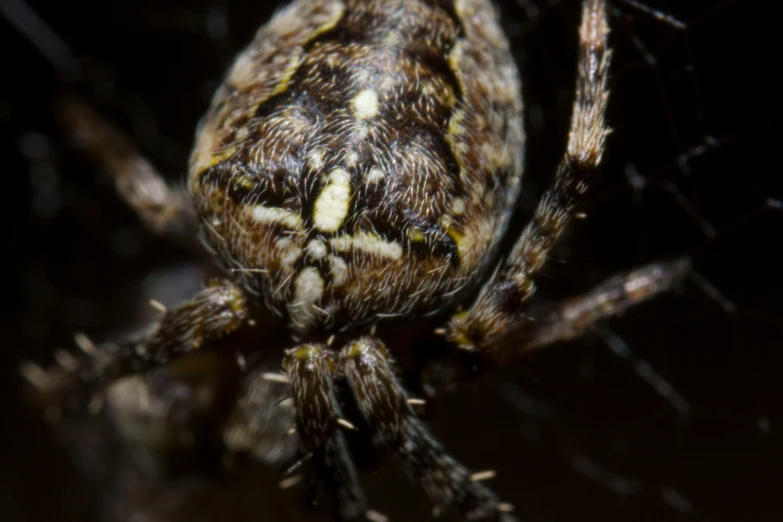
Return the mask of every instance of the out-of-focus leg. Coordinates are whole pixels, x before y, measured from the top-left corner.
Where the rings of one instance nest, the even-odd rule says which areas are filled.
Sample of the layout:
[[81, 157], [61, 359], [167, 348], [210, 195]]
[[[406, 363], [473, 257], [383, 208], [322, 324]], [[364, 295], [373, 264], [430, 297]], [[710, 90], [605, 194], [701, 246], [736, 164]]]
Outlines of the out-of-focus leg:
[[60, 101], [56, 111], [61, 122], [71, 134], [77, 146], [102, 168], [112, 181], [118, 194], [139, 216], [150, 229], [157, 233], [195, 237], [196, 221], [186, 196], [180, 189], [169, 186], [150, 164], [121, 132], [106, 121], [82, 98], [71, 96]]
[[536, 315], [535, 311], [530, 311], [534, 319], [529, 328], [519, 332], [518, 340], [511, 335], [509, 341], [517, 344], [522, 351], [545, 346], [560, 341], [566, 341], [580, 336], [588, 331], [597, 321], [620, 314], [629, 308], [668, 291], [684, 277], [690, 266], [689, 259], [679, 259], [674, 261], [653, 263], [627, 273], [615, 276], [603, 282], [585, 294], [571, 298], [556, 304], [553, 310], [541, 316]]

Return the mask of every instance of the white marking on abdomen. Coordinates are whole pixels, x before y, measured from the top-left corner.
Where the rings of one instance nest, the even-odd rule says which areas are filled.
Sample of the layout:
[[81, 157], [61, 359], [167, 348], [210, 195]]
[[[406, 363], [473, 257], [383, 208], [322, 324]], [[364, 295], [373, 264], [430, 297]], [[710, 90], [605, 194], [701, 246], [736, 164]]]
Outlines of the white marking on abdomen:
[[364, 89], [358, 93], [352, 102], [353, 106], [354, 114], [358, 119], [370, 119], [376, 116], [379, 111], [379, 104], [378, 95], [376, 91], [372, 89]]
[[343, 169], [338, 168], [330, 172], [326, 185], [321, 191], [314, 204], [313, 211], [313, 221], [316, 228], [324, 232], [334, 232], [340, 228], [348, 214], [351, 196], [350, 187], [350, 175]]
[[365, 179], [366, 184], [373, 184], [377, 183], [385, 178], [385, 173], [382, 169], [377, 167], [373, 167], [367, 172]]
[[345, 162], [346, 166], [351, 167], [355, 166], [358, 162], [359, 158], [359, 155], [357, 151], [351, 150], [346, 154], [345, 158]]
[[323, 168], [324, 164], [324, 157], [326, 153], [326, 149], [323, 147], [316, 147], [310, 151], [307, 155], [307, 165], [311, 168], [315, 170], [319, 170]]
[[352, 249], [360, 251], [368, 254], [393, 260], [397, 260], [401, 259], [403, 252], [402, 246], [399, 242], [387, 241], [382, 239], [376, 235], [362, 232], [352, 236], [347, 235], [331, 238], [330, 243], [335, 250], [342, 252]]
[[262, 205], [258, 205], [251, 208], [251, 216], [256, 222], [267, 225], [280, 225], [293, 230], [303, 230], [303, 222], [299, 214], [279, 207], [269, 207]]
[[327, 254], [327, 250], [326, 246], [322, 240], [318, 239], [313, 239], [307, 243], [305, 249], [309, 257], [315, 259], [321, 259]]

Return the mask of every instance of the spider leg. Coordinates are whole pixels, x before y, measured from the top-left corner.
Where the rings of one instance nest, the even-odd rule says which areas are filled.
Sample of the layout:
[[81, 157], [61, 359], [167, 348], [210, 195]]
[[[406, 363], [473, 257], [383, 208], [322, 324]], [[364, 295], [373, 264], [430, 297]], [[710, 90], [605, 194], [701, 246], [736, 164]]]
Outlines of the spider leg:
[[596, 327], [598, 321], [621, 313], [629, 308], [670, 290], [681, 281], [690, 269], [690, 262], [686, 257], [672, 261], [653, 263], [627, 273], [614, 276], [603, 282], [585, 294], [567, 299], [546, 311], [530, 310], [531, 316], [536, 318], [533, 328], [526, 328], [507, 337], [514, 349], [504, 351], [505, 356], [547, 346], [557, 342], [571, 340], [595, 329], [615, 354], [628, 362], [637, 374], [660, 395], [665, 398], [684, 419], [689, 413], [690, 407], [674, 388], [646, 362], [636, 357], [618, 336]]
[[526, 321], [521, 311], [536, 289], [534, 280], [543, 267], [553, 245], [563, 233], [599, 166], [608, 130], [603, 119], [608, 99], [607, 78], [611, 52], [607, 45], [608, 29], [605, 0], [584, 0], [580, 36], [580, 47], [576, 93], [566, 154], [556, 173], [554, 185], [545, 192], [532, 218], [517, 241], [505, 263], [484, 287], [471, 308], [454, 316], [448, 325], [446, 335], [456, 345], [465, 349], [489, 349], [498, 338]]
[[156, 368], [144, 375], [135, 374], [120, 378], [109, 385], [105, 395], [108, 412], [124, 442], [139, 443], [146, 448], [160, 450], [175, 455], [178, 449], [220, 449], [220, 441], [216, 434], [223, 423], [236, 390], [238, 368], [232, 361], [213, 351], [194, 351]]
[[360, 412], [371, 431], [374, 445], [380, 449], [388, 449], [394, 451], [411, 478], [420, 483], [430, 498], [436, 505], [436, 510], [452, 508], [464, 519], [470, 521], [511, 521], [515, 519], [508, 513], [510, 506], [501, 503], [493, 492], [485, 486], [462, 465], [447, 454], [444, 450], [429, 434], [423, 423], [417, 419], [408, 401], [407, 393], [395, 377], [386, 348], [380, 340], [372, 337], [363, 337], [346, 346], [339, 354], [339, 365], [355, 396]]
[[250, 454], [254, 460], [270, 465], [281, 465], [287, 462], [295, 455], [299, 444], [297, 437], [289, 436], [289, 431], [294, 422], [294, 408], [288, 384], [269, 380], [267, 368], [253, 368], [243, 377], [236, 403], [223, 429], [223, 441], [231, 454]]
[[343, 521], [365, 520], [367, 515], [366, 501], [357, 477], [354, 465], [349, 454], [345, 437], [338, 427], [341, 423], [342, 413], [334, 390], [335, 362], [332, 354], [319, 344], [305, 344], [286, 351], [283, 367], [291, 386], [295, 411], [294, 418], [297, 432], [306, 452], [312, 452], [314, 469], [335, 501], [334, 509], [336, 518]]
[[596, 322], [621, 313], [633, 306], [668, 291], [684, 277], [690, 267], [689, 259], [684, 258], [672, 261], [653, 263], [627, 273], [614, 276], [601, 283], [585, 294], [570, 298], [556, 305], [554, 310], [541, 313], [531, 310], [530, 315], [536, 319], [531, 327], [509, 335], [510, 340], [522, 342], [514, 342], [523, 351], [546, 346], [556, 342], [570, 340], [582, 335], [595, 326]]
[[189, 353], [200, 348], [211, 347], [220, 340], [248, 324], [249, 311], [246, 299], [242, 291], [229, 280], [216, 280], [189, 300], [165, 312], [158, 323], [151, 328], [135, 334], [117, 343], [109, 343], [96, 347], [87, 341], [81, 343], [85, 356], [77, 357], [61, 350], [56, 353], [58, 365], [46, 370], [30, 362], [23, 363], [20, 369], [25, 377], [34, 385], [36, 398], [48, 407], [58, 404], [79, 390], [94, 390], [126, 375], [140, 373], [167, 362], [172, 358]]
[[584, 294], [569, 298], [561, 302], [533, 307], [527, 313], [528, 321], [520, 328], [511, 330], [498, 340], [490, 358], [483, 358], [484, 353], [454, 350], [447, 359], [434, 362], [422, 372], [422, 379], [429, 394], [434, 394], [451, 389], [456, 383], [474, 378], [491, 367], [535, 349], [546, 347], [558, 342], [568, 341], [591, 332], [597, 332], [604, 340], [612, 351], [631, 365], [635, 372], [670, 403], [684, 417], [690, 409], [687, 403], [665, 379], [656, 373], [649, 364], [635, 357], [619, 338], [597, 326], [600, 321], [622, 313], [628, 309], [669, 291], [687, 275], [690, 269], [690, 261], [687, 257], [674, 260], [652, 263], [626, 273], [613, 276]]
[[73, 137], [77, 146], [102, 168], [111, 179], [118, 194], [139, 216], [150, 229], [157, 233], [186, 237], [195, 230], [195, 217], [184, 193], [180, 190], [169, 186], [149, 162], [141, 155], [121, 132], [106, 121], [82, 99], [74, 95], [61, 101], [57, 108], [57, 113], [60, 120]]
[[590, 331], [596, 331], [616, 355], [626, 361], [645, 382], [668, 402], [684, 419], [690, 413], [690, 405], [673, 387], [646, 362], [636, 357], [619, 337], [596, 326], [599, 321], [617, 315], [634, 306], [670, 290], [683, 279], [690, 269], [690, 262], [686, 257], [676, 260], [649, 264], [629, 272], [611, 277], [584, 294], [564, 300], [547, 309], [531, 310], [530, 315], [535, 318], [532, 328], [525, 328], [508, 336], [502, 343], [515, 348], [503, 351], [504, 357], [579, 337]]

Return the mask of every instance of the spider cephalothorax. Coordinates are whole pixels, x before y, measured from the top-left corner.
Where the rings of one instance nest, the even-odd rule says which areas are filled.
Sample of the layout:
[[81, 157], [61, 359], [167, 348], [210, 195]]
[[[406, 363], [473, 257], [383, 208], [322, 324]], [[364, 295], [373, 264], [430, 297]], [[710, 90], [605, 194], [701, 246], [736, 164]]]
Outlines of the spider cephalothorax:
[[[516, 201], [522, 176], [524, 141], [519, 75], [489, 0], [296, 0], [268, 23], [235, 62], [198, 131], [189, 174], [189, 193], [206, 241], [234, 277], [216, 282], [181, 306], [166, 311], [158, 323], [129, 342], [85, 349], [91, 356], [80, 361], [62, 356], [63, 366], [47, 372], [29, 365], [24, 372], [41, 390], [51, 393], [85, 382], [103, 382], [120, 431], [131, 437], [137, 432], [133, 408], [153, 411], [149, 397], [159, 391], [137, 374], [167, 371], [156, 383], [188, 381], [220, 359], [234, 368], [240, 379], [201, 379], [214, 389], [229, 381], [236, 396], [232, 407], [218, 415], [223, 444], [228, 452], [246, 451], [279, 462], [296, 450], [330, 491], [337, 519], [360, 520], [370, 516], [342, 430], [355, 428], [342, 412], [347, 393], [353, 397], [354, 412], [374, 447], [394, 453], [413, 480], [419, 482], [438, 508], [449, 508], [470, 521], [511, 520], [510, 507], [436, 443], [412, 410], [414, 404], [397, 378], [389, 329], [408, 321], [453, 313], [438, 330], [455, 351], [470, 351], [494, 365], [536, 347], [578, 336], [596, 321], [668, 289], [685, 272], [686, 262], [654, 264], [609, 280], [588, 293], [542, 311], [527, 310], [535, 280], [599, 166], [607, 132], [604, 120], [609, 60], [605, 1], [585, 0], [580, 35], [578, 79], [568, 146], [551, 188], [544, 193], [534, 215], [503, 260], [497, 252]], [[115, 171], [119, 191], [156, 231], [182, 231], [191, 216], [178, 193], [169, 189], [129, 147], [86, 108], [72, 105], [64, 117], [78, 132], [82, 145]], [[289, 328], [279, 352], [283, 373], [269, 374], [253, 364], [260, 347], [246, 333], [258, 327], [254, 301], [286, 319]], [[217, 394], [185, 404], [177, 429], [207, 429], [187, 422], [210, 417]], [[158, 394], [163, 430], [141, 430], [151, 444], [172, 430], [165, 390]], [[277, 407], [268, 383], [290, 387], [289, 415], [269, 415]], [[337, 351], [324, 338], [340, 333], [346, 344]], [[211, 356], [179, 367], [176, 363], [199, 352]], [[296, 424], [290, 436], [280, 422]]]

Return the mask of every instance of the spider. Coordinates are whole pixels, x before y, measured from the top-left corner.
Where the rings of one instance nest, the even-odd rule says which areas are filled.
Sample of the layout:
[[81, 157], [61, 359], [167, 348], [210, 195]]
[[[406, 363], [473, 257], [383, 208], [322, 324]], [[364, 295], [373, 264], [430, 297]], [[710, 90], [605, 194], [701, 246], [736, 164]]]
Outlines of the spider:
[[[189, 169], [187, 196], [168, 186], [122, 137], [76, 99], [63, 106], [62, 116], [84, 149], [113, 172], [117, 191], [155, 232], [188, 236], [197, 225], [206, 248], [218, 258], [228, 274], [174, 309], [161, 308], [161, 320], [136, 335], [97, 347], [83, 339], [84, 358], [58, 352], [59, 365], [46, 371], [29, 363], [22, 370], [43, 397], [62, 397], [85, 382], [102, 390], [122, 435], [155, 445], [170, 437], [195, 436], [219, 409], [217, 427], [227, 452], [247, 451], [269, 461], [299, 455], [289, 474], [303, 467], [326, 487], [337, 520], [377, 518], [369, 509], [352, 460], [346, 433], [367, 439], [377, 450], [391, 452], [439, 509], [450, 509], [469, 521], [514, 520], [511, 507], [435, 441], [413, 408], [423, 401], [410, 396], [399, 379], [395, 360], [409, 352], [409, 344], [428, 330], [439, 336], [454, 356], [419, 369], [421, 381], [455, 383], [553, 343], [578, 337], [597, 321], [670, 289], [688, 269], [686, 260], [655, 263], [609, 279], [591, 291], [546, 309], [530, 307], [536, 279], [598, 171], [608, 131], [604, 120], [610, 55], [605, 1], [583, 0], [576, 92], [567, 149], [550, 188], [542, 196], [533, 217], [504, 256], [499, 251], [519, 193], [525, 144], [519, 75], [490, 0], [296, 0], [259, 30], [253, 42], [238, 56], [199, 127]], [[280, 371], [271, 372], [257, 363], [259, 353], [279, 353]], [[265, 334], [276, 322], [286, 325], [285, 345]], [[270, 386], [285, 387], [289, 399], [279, 405]], [[139, 422], [141, 416], [163, 418], [158, 424]], [[231, 396], [231, 407], [217, 397]]]

